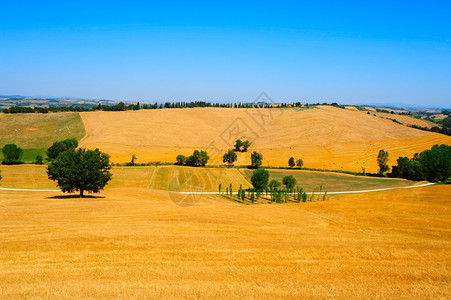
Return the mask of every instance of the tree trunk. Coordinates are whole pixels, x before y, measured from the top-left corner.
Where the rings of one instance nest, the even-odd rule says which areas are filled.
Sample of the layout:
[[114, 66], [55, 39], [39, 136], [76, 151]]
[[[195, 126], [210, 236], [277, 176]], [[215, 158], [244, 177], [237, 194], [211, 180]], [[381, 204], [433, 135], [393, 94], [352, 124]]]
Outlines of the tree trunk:
[[80, 198], [84, 197], [83, 196], [84, 190], [80, 190]]

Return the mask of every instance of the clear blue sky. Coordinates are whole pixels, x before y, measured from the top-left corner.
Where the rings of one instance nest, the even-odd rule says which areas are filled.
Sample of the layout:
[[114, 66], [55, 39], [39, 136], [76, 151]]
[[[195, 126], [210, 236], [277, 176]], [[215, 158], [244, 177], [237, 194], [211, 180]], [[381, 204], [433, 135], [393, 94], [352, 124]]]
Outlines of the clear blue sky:
[[332, 102], [349, 103], [390, 102], [451, 107], [451, 1], [262, 1], [256, 2], [226, 1], [214, 4], [209, 1], [163, 1], [159, 2], [141, 1], [1, 1], [0, 6], [0, 94], [15, 94], [33, 96], [70, 96], [86, 98], [147, 101], [181, 101], [185, 100], [228, 101], [251, 101], [262, 91], [266, 91], [275, 101]]

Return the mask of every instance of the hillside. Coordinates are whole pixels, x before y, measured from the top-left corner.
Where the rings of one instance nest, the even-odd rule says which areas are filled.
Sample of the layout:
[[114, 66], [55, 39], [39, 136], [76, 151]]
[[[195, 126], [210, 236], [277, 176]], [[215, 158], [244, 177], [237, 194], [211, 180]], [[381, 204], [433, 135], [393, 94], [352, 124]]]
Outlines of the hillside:
[[[129, 111], [123, 112], [92, 112], [80, 113], [88, 135], [80, 142], [82, 146], [92, 148], [96, 147], [111, 154], [113, 162], [123, 163], [130, 160], [132, 153], [137, 154], [138, 162], [161, 161], [173, 162], [178, 154], [189, 155], [195, 149], [207, 149], [211, 159], [210, 163], [221, 164], [222, 154], [232, 146], [236, 138], [247, 138], [253, 141], [250, 152], [255, 150], [261, 152], [264, 158], [264, 165], [279, 166], [286, 166], [289, 156], [303, 159], [305, 167], [354, 171], [361, 172], [364, 167], [368, 173], [377, 171], [376, 158], [379, 149], [386, 149], [390, 154], [390, 164], [395, 164], [398, 156], [410, 156], [440, 143], [451, 144], [451, 137], [434, 133], [413, 129], [396, 123], [390, 120], [377, 117], [365, 113], [326, 106], [321, 106], [316, 108], [304, 110], [284, 109], [235, 109], [213, 108], [177, 109]], [[237, 164], [250, 164], [250, 153], [240, 153]]]

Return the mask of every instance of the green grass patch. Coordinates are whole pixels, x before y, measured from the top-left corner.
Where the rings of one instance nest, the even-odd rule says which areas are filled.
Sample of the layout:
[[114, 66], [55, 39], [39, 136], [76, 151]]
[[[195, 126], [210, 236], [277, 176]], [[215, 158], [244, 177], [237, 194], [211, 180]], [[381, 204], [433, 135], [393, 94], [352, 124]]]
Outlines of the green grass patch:
[[[341, 191], [348, 191], [374, 189], [406, 186], [413, 185], [415, 182], [402, 179], [382, 178], [358, 176], [335, 173], [298, 170], [268, 170], [270, 174], [270, 180], [276, 179], [281, 183], [284, 176], [292, 175], [296, 178], [298, 186], [303, 188], [307, 192], [319, 191], [322, 185], [322, 191], [334, 192]], [[239, 170], [249, 178], [251, 177], [254, 170], [243, 169]]]
[[23, 149], [28, 149], [32, 150], [30, 154], [26, 154], [28, 159], [29, 155], [36, 153], [35, 149], [46, 149], [51, 146], [54, 142], [70, 138], [74, 138], [79, 140], [85, 136], [85, 128], [79, 113], [73, 112], [68, 113], [28, 114], [0, 114], [0, 148], [7, 144], [15, 144]]

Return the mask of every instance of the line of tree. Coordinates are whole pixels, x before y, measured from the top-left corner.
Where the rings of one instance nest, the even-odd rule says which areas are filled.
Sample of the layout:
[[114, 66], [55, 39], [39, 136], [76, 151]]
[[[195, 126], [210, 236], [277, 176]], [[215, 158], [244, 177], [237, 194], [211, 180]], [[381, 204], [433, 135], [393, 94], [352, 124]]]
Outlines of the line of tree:
[[407, 157], [399, 157], [397, 160], [397, 165], [392, 167], [392, 171], [391, 176], [401, 178], [418, 181], [425, 180], [432, 182], [448, 182], [451, 175], [451, 146], [443, 144], [441, 145], [435, 145], [431, 147], [431, 149], [416, 154], [410, 159]]
[[346, 108], [342, 105], [340, 105], [335, 102], [331, 104], [326, 103], [302, 104], [301, 102], [287, 103], [280, 103], [276, 104], [272, 103], [214, 103], [202, 101], [178, 101], [180, 102], [148, 103], [140, 104], [140, 102], [128, 104], [121, 102], [111, 105], [99, 103], [98, 105], [88, 106], [79, 106], [75, 105], [71, 106], [32, 107], [28, 106], [15, 106], [3, 109], [3, 113], [39, 113], [62, 112], [75, 112], [98, 111], [120, 111], [146, 109], [158, 109], [181, 108], [209, 107], [226, 108], [279, 108], [302, 107], [308, 108], [320, 105], [329, 105], [340, 108]]
[[193, 166], [197, 167], [200, 166], [204, 166], [208, 163], [209, 157], [206, 151], [202, 150], [195, 150], [192, 155], [187, 157], [183, 155], [179, 155], [176, 157], [176, 161], [175, 165]]

